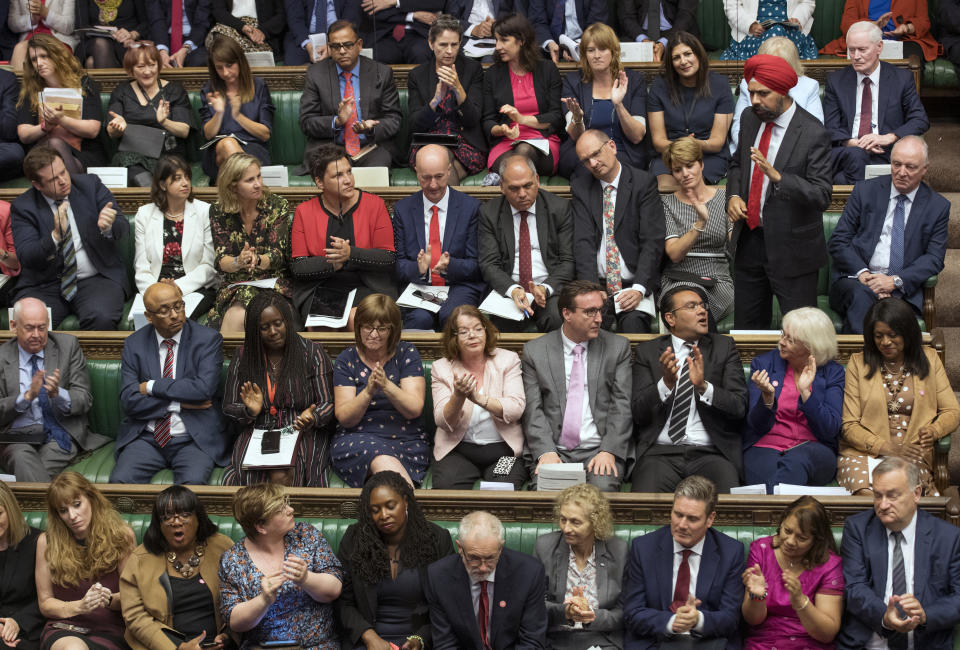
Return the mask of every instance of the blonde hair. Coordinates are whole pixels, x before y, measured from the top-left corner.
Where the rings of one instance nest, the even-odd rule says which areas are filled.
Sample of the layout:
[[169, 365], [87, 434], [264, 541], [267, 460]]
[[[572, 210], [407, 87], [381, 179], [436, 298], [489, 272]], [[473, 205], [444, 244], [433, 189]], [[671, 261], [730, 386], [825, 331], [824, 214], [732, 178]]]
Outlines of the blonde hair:
[[5, 482], [0, 481], [0, 507], [6, 514], [8, 523], [7, 526], [6, 541], [9, 547], [15, 547], [27, 535], [29, 528], [24, 519], [22, 512], [16, 499], [9, 487]]
[[804, 76], [804, 68], [800, 61], [797, 49], [795, 45], [789, 38], [781, 36], [775, 36], [769, 38], [762, 43], [758, 50], [758, 54], [767, 54], [779, 57], [785, 60], [796, 73], [798, 77]]
[[[259, 159], [249, 154], [237, 152], [228, 157], [219, 170], [217, 178], [218, 201], [224, 214], [239, 213], [240, 205], [236, 191], [236, 185], [250, 166], [255, 165], [260, 169], [261, 165]], [[270, 194], [267, 185], [262, 186], [263, 194], [260, 202], [261, 206]]]
[[69, 88], [78, 88], [83, 92], [81, 83], [85, 73], [79, 62], [64, 44], [56, 38], [47, 34], [36, 34], [28, 40], [27, 53], [23, 66], [23, 74], [17, 107], [28, 101], [32, 111], [39, 112], [39, 102], [38, 93], [46, 87], [46, 83], [37, 71], [29, 54], [30, 49], [40, 49], [44, 50], [56, 69], [56, 73], [62, 86]]
[[[46, 534], [48, 543], [45, 556], [50, 569], [52, 583], [62, 586], [74, 586], [84, 579], [90, 580], [114, 570], [133, 549], [133, 544], [130, 538], [130, 529], [106, 498], [84, 477], [69, 470], [58, 475], [51, 481], [47, 493], [48, 516]], [[60, 507], [82, 496], [89, 501], [91, 513], [90, 527], [84, 544], [80, 545], [60, 515]]]
[[792, 310], [783, 316], [782, 329], [805, 347], [815, 359], [817, 366], [821, 366], [836, 357], [838, 352], [838, 347], [835, 328], [830, 318], [820, 309], [812, 307], [803, 307]]
[[287, 498], [283, 487], [275, 483], [257, 483], [239, 489], [234, 496], [232, 506], [234, 517], [241, 526], [247, 536], [256, 539], [259, 535], [256, 527], [262, 524], [284, 508]]
[[582, 34], [579, 46], [580, 59], [579, 64], [582, 81], [588, 83], [593, 82], [593, 71], [589, 64], [587, 53], [587, 48], [591, 46], [601, 49], [608, 49], [611, 53], [610, 71], [615, 81], [622, 67], [620, 56], [620, 41], [613, 29], [603, 23], [593, 23]]
[[671, 142], [663, 152], [661, 157], [668, 171], [672, 170], [673, 162], [677, 162], [681, 164], [689, 164], [695, 162], [703, 162], [703, 155], [702, 146], [700, 142], [692, 138], [683, 137]]
[[571, 486], [560, 492], [554, 503], [554, 518], [559, 522], [561, 509], [564, 505], [571, 504], [579, 506], [584, 512], [592, 525], [594, 537], [600, 540], [606, 540], [614, 535], [613, 519], [609, 503], [605, 495], [594, 485], [584, 483]]

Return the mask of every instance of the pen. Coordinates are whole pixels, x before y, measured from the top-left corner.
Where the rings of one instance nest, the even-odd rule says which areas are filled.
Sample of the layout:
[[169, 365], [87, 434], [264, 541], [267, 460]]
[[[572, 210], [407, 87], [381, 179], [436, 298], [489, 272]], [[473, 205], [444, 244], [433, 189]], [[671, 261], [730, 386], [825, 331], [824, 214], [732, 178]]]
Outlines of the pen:
[[526, 310], [524, 308], [523, 312], [524, 316], [528, 318], [532, 317], [532, 314]]

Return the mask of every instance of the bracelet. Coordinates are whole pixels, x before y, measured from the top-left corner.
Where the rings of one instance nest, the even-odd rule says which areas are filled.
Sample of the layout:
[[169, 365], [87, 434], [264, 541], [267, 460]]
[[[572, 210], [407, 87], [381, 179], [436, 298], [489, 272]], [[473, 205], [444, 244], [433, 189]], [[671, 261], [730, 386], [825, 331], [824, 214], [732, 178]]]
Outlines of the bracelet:
[[425, 647], [424, 641], [422, 637], [418, 635], [411, 635], [406, 638], [406, 641], [416, 640], [420, 642], [421, 649]]
[[705, 232], [705, 228], [698, 228], [694, 225], [693, 227], [692, 225], [693, 230], [694, 230], [701, 233]]
[[748, 593], [750, 600], [761, 602], [767, 598], [768, 592], [769, 591], [765, 590], [762, 596], [755, 596], [753, 593], [748, 591]]
[[483, 405], [484, 410], [488, 410], [489, 400], [490, 402], [490, 396], [488, 395]]
[[581, 119], [573, 121], [571, 121], [571, 124], [574, 125], [578, 125], [583, 126], [584, 122], [582, 117]]
[[806, 597], [806, 601], [805, 602], [800, 608], [796, 609], [797, 612], [803, 611], [806, 607], [810, 605], [811, 602], [809, 598], [810, 597]]

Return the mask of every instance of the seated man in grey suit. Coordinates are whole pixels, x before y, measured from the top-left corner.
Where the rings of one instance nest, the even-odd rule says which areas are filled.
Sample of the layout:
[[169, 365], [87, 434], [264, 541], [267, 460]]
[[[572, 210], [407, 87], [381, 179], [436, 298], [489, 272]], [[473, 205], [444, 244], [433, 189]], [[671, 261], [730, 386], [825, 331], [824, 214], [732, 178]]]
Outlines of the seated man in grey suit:
[[0, 470], [13, 474], [18, 482], [47, 482], [66, 467], [79, 451], [93, 449], [108, 442], [106, 437], [89, 432], [86, 416], [93, 402], [85, 359], [77, 339], [69, 334], [48, 331], [50, 323], [46, 307], [42, 301], [34, 298], [23, 298], [15, 303], [10, 326], [17, 336], [0, 346], [0, 364], [3, 368], [0, 384]]
[[586, 463], [587, 481], [605, 491], [618, 491], [631, 449], [632, 419], [630, 408], [632, 351], [626, 338], [600, 329], [606, 302], [604, 286], [580, 279], [565, 284], [559, 295], [558, 305], [564, 322], [561, 327], [525, 344], [523, 350], [523, 380], [526, 398], [523, 421], [527, 447], [533, 464], [532, 473], [538, 475], [541, 465], [566, 462]]
[[[483, 278], [492, 290], [513, 300], [517, 308], [533, 319], [539, 331], [544, 332], [559, 328], [561, 321], [556, 305], [558, 292], [574, 278], [575, 270], [573, 251], [573, 220], [570, 202], [540, 188], [538, 175], [534, 163], [520, 153], [504, 157], [499, 167], [501, 196], [487, 202], [481, 209], [478, 234], [480, 267]], [[524, 331], [527, 321], [513, 321], [505, 318], [493, 317], [494, 322], [501, 331]], [[533, 294], [534, 301], [528, 300], [527, 293]]]
[[[312, 155], [322, 144], [333, 143], [344, 146], [354, 167], [389, 166], [397, 152], [394, 140], [400, 129], [401, 115], [398, 91], [390, 67], [359, 55], [364, 43], [354, 24], [346, 20], [338, 20], [330, 25], [327, 33], [329, 58], [309, 66], [306, 73], [305, 86], [300, 100], [299, 125], [307, 140], [302, 165], [297, 174], [308, 174]], [[363, 149], [368, 151], [362, 156], [354, 159]], [[370, 145], [377, 146], [367, 150]]]

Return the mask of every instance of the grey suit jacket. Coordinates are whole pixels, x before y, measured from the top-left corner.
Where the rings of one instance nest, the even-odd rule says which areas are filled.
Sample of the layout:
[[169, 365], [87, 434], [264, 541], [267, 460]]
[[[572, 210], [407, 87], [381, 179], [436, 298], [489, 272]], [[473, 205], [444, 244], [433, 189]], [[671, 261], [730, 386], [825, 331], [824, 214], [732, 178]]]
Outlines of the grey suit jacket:
[[[629, 341], [625, 337], [601, 330], [598, 337], [590, 341], [587, 348], [587, 378], [589, 403], [601, 441], [598, 451], [607, 451], [625, 463], [633, 457], [630, 397], [632, 390], [631, 353]], [[566, 403], [567, 386], [560, 330], [554, 330], [526, 343], [523, 349], [523, 380], [527, 403], [522, 419], [528, 448], [534, 461], [545, 453], [554, 452], [560, 439]]]
[[[336, 62], [329, 58], [309, 66], [306, 73], [305, 86], [300, 102], [299, 119], [300, 130], [308, 137], [302, 166], [308, 170], [312, 154], [322, 145], [333, 142], [337, 134], [333, 126], [341, 96]], [[379, 120], [379, 124], [373, 130], [372, 141], [381, 147], [385, 147], [395, 158], [398, 154], [394, 140], [400, 130], [401, 114], [398, 92], [391, 67], [361, 56], [359, 60], [359, 95], [360, 117], [364, 120]], [[372, 142], [369, 133], [367, 143]], [[358, 88], [354, 79], [354, 89]]]
[[598, 607], [595, 611], [596, 619], [581, 631], [573, 631], [560, 627], [569, 624], [564, 614], [570, 548], [560, 531], [539, 536], [535, 541], [534, 556], [544, 564], [546, 578], [546, 601], [548, 620], [548, 640], [554, 650], [573, 650], [594, 646], [623, 648], [623, 625], [620, 598], [622, 579], [627, 560], [628, 548], [627, 543], [616, 537], [605, 540], [596, 540], [594, 544], [595, 552]]
[[[65, 333], [49, 332], [44, 354], [44, 368], [49, 372], [60, 369], [60, 390], [68, 390], [71, 402], [69, 413], [58, 418], [61, 425], [68, 432], [79, 447], [85, 450], [94, 449], [110, 441], [107, 437], [89, 431], [87, 414], [92, 404], [92, 396], [85, 358], [78, 341], [74, 336]], [[0, 345], [0, 429], [8, 429], [10, 425], [20, 414], [16, 409], [16, 402], [20, 394], [19, 375], [19, 346], [15, 338]]]

